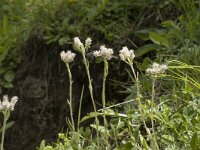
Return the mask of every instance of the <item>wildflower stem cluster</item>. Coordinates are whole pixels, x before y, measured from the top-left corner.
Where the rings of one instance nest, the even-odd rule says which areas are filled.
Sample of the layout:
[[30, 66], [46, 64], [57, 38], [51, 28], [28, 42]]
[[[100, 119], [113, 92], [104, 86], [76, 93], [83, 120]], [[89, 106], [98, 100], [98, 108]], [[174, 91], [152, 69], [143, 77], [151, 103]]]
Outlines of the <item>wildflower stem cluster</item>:
[[[148, 136], [150, 140], [150, 147], [153, 149], [157, 150], [159, 149], [156, 138], [154, 126], [154, 119], [152, 116], [150, 117], [151, 121], [151, 128], [152, 130], [149, 129], [145, 121], [145, 117], [146, 113], [141, 102], [142, 95], [141, 97], [140, 90], [139, 73], [134, 70], [133, 64], [135, 56], [135, 55], [133, 50], [129, 50], [127, 47], [123, 47], [120, 51], [119, 57], [120, 57], [122, 61], [129, 65], [133, 74], [137, 92], [136, 95], [136, 99], [138, 103], [138, 109], [141, 116], [141, 120], [143, 123]], [[106, 108], [106, 81], [108, 74], [108, 69], [109, 67], [108, 62], [113, 56], [114, 51], [110, 48], [106, 48], [105, 45], [101, 45], [99, 50], [94, 51], [93, 54], [94, 56], [99, 58], [103, 61], [104, 65], [103, 79], [102, 88], [102, 92], [103, 120], [105, 132], [104, 131], [105, 136], [104, 140], [106, 145], [105, 149], [107, 150], [111, 149], [111, 146], [109, 142], [109, 130], [107, 121], [106, 116], [107, 115]], [[90, 75], [89, 64], [88, 60], [87, 60], [85, 55], [86, 51], [90, 48], [92, 40], [89, 38], [87, 38], [84, 45], [77, 36], [74, 39], [74, 48], [82, 55], [83, 61], [87, 75], [88, 79], [88, 84], [91, 99], [94, 110], [97, 138], [97, 148], [101, 149], [104, 145], [100, 146], [99, 125], [99, 121], [97, 115], [97, 110], [94, 98], [93, 91], [92, 80]], [[155, 93], [155, 84], [156, 80], [160, 75], [164, 73], [168, 66], [164, 65], [160, 65], [156, 63], [153, 63], [152, 67], [148, 68], [146, 71], [152, 80], [152, 89], [151, 102], [151, 106], [150, 110], [152, 114], [154, 113]], [[68, 72], [70, 85], [69, 86], [69, 97], [70, 115], [73, 129], [75, 132], [75, 126], [73, 116], [72, 89], [72, 82], [73, 84], [70, 68], [68, 64], [74, 60], [75, 54], [70, 51], [65, 52], [61, 52], [61, 58], [66, 64], [67, 70]], [[80, 118], [82, 99], [83, 95], [83, 91], [82, 89], [81, 97], [80, 106], [79, 104], [78, 121], [78, 127], [77, 131], [78, 135], [78, 139], [77, 143], [78, 145], [78, 149], [81, 149], [79, 130]], [[116, 142], [115, 140], [116, 144], [117, 146], [117, 140]]]
[[85, 42], [85, 48], [84, 46], [78, 37], [75, 37], [74, 40], [74, 46], [77, 51], [81, 53], [83, 58], [83, 62], [85, 66], [86, 71], [88, 79], [89, 86], [89, 90], [92, 103], [95, 115], [95, 120], [97, 131], [96, 129], [97, 137], [97, 144], [99, 148], [100, 142], [99, 137], [99, 133], [98, 129], [99, 125], [99, 121], [97, 115], [97, 110], [93, 94], [93, 89], [92, 82], [89, 70], [89, 63], [85, 56], [85, 52], [87, 51], [90, 46], [92, 41], [91, 40], [90, 38], [87, 38]]

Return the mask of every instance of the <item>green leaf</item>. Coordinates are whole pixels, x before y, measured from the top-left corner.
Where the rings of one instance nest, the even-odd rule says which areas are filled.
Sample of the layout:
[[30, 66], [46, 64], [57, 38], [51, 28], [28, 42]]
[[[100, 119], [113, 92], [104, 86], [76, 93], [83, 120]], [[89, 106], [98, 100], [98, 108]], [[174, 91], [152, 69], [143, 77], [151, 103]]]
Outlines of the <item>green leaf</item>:
[[159, 47], [155, 44], [149, 44], [145, 45], [141, 47], [136, 50], [135, 49], [135, 53], [136, 57], [138, 57], [142, 56], [147, 53], [154, 50], [157, 50], [155, 49]]
[[14, 87], [12, 83], [6, 82], [1, 85], [5, 88], [13, 88]]
[[143, 30], [136, 31], [136, 36], [143, 40], [144, 41], [150, 40], [149, 39], [149, 32], [153, 30], [147, 29]]
[[4, 80], [8, 82], [12, 82], [15, 76], [14, 73], [15, 72], [9, 71], [5, 73], [4, 76]]
[[58, 41], [59, 45], [62, 45], [60, 46], [67, 44], [69, 44], [69, 39], [70, 41], [69, 37], [61, 37]]
[[137, 143], [139, 142], [139, 133], [140, 135], [139, 131], [139, 127], [138, 127], [134, 130], [133, 134], [135, 139], [136, 144]]
[[96, 117], [94, 116], [97, 115], [98, 117], [99, 113], [97, 113], [97, 114], [94, 112], [92, 112], [82, 118], [80, 121], [80, 123], [92, 118]]
[[95, 59], [95, 63], [100, 63], [104, 60], [103, 59], [102, 57], [98, 57]]
[[[98, 131], [101, 133], [105, 134], [105, 130], [106, 131], [104, 126], [102, 126], [98, 125]], [[91, 127], [97, 130], [97, 125], [95, 124], [90, 124]], [[108, 132], [108, 131], [107, 130], [107, 132]]]
[[131, 142], [127, 142], [129, 143], [126, 143], [117, 148], [116, 150], [132, 150], [133, 147]]
[[151, 150], [151, 149], [148, 145], [146, 141], [143, 137], [144, 136], [140, 135], [140, 139], [141, 143], [144, 148], [144, 150]]
[[194, 133], [190, 142], [190, 147], [191, 145], [192, 150], [199, 150], [199, 142], [197, 133]]
[[[11, 128], [14, 124], [16, 122], [12, 121], [10, 123], [9, 121], [6, 125], [6, 129], [7, 129]], [[0, 134], [2, 131], [2, 127], [0, 130]]]
[[156, 44], [161, 45], [168, 47], [169, 47], [169, 41], [167, 40], [168, 39], [163, 36], [154, 32], [150, 32], [149, 35], [150, 40]]
[[162, 142], [168, 145], [170, 145], [174, 143], [174, 137], [173, 137], [170, 135], [162, 135], [161, 140]]
[[40, 142], [40, 150], [43, 150], [45, 147], [45, 140], [42, 140], [41, 144]]

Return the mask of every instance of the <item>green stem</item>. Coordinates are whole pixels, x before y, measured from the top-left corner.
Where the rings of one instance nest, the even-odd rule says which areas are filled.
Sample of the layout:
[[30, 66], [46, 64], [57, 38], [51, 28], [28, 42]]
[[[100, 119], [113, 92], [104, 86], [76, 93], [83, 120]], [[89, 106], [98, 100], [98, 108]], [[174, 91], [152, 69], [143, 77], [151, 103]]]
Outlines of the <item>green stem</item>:
[[142, 112], [141, 95], [140, 97], [140, 86], [138, 73], [137, 72], [137, 76], [134, 69], [132, 63], [129, 63], [129, 67], [130, 66], [134, 76], [137, 89], [137, 98], [136, 98], [138, 102], [138, 105], [139, 111], [141, 115], [142, 121], [144, 125], [146, 131], [148, 135], [148, 136], [152, 138], [152, 135], [146, 124], [144, 117], [145, 114]]
[[72, 87], [73, 81], [72, 80], [72, 76], [69, 65], [67, 62], [66, 64], [69, 77], [69, 84], [70, 82], [69, 89], [69, 100], [68, 104], [69, 102], [70, 114], [72, 125], [73, 131], [75, 131], [75, 126], [73, 116], [73, 106], [72, 102], [73, 104], [72, 99]]
[[99, 121], [97, 117], [97, 111], [95, 103], [93, 94], [93, 90], [92, 83], [89, 70], [89, 64], [86, 59], [85, 54], [86, 53], [82, 53], [83, 60], [86, 70], [88, 78], [89, 86], [89, 90], [91, 98], [92, 104], [93, 104], [93, 108], [95, 113], [95, 121], [97, 129], [96, 131], [97, 133], [97, 143], [99, 149], [100, 142], [99, 137], [99, 133], [98, 129], [99, 125]]
[[104, 58], [104, 71], [103, 82], [102, 93], [102, 97], [103, 111], [103, 117], [104, 121], [105, 133], [106, 143], [109, 148], [109, 144], [108, 140], [109, 140], [107, 131], [107, 127], [106, 112], [106, 107], [105, 92], [106, 80], [108, 73], [108, 63]]
[[[153, 114], [153, 112], [154, 106], [155, 92], [155, 80], [153, 77], [152, 82], [152, 97], [151, 101], [152, 99], [151, 106], [151, 110]], [[154, 125], [153, 119], [153, 115], [152, 114], [151, 120], [152, 128], [153, 136], [155, 134]]]
[[9, 118], [10, 112], [8, 113], [4, 113], [4, 117], [3, 126], [2, 132], [1, 143], [1, 150], [5, 149], [3, 148], [4, 146], [4, 139], [5, 135], [6, 123]]
[[81, 145], [79, 141], [80, 141], [80, 137], [79, 128], [80, 124], [81, 110], [82, 102], [84, 90], [84, 85], [83, 85], [81, 94], [79, 107], [78, 118], [77, 132], [78, 134], [78, 150], [81, 150]]
[[[131, 68], [132, 71], [135, 79], [136, 84], [138, 84], [139, 81], [137, 77], [134, 69], [132, 63], [128, 63]], [[138, 93], [137, 92], [137, 94], [138, 94]]]
[[151, 119], [152, 131], [152, 135], [153, 133], [152, 137], [153, 147], [151, 148], [156, 149], [158, 150], [159, 148], [158, 143], [157, 145], [157, 141], [155, 136], [154, 121], [153, 115], [154, 117], [153, 112], [154, 107], [155, 95], [155, 85], [156, 79], [154, 76], [152, 79], [152, 97], [151, 102], [152, 100], [151, 105], [151, 109], [152, 115]]

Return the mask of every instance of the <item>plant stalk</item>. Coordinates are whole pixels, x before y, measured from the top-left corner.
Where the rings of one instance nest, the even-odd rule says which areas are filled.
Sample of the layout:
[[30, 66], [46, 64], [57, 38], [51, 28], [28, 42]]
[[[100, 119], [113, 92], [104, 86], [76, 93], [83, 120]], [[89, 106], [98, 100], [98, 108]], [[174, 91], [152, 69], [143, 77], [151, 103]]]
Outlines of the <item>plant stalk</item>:
[[84, 85], [83, 85], [80, 98], [79, 110], [78, 115], [78, 121], [77, 126], [78, 140], [78, 150], [81, 150], [80, 138], [80, 134], [79, 129], [80, 124], [81, 110], [82, 102], [84, 90]]
[[151, 148], [158, 150], [159, 150], [159, 145], [158, 147], [157, 141], [155, 135], [154, 123], [153, 114], [154, 105], [155, 97], [155, 85], [156, 79], [154, 76], [152, 79], [152, 95], [151, 99], [152, 97], [151, 102], [152, 100], [151, 105], [152, 117], [151, 118], [152, 132], [152, 137], [153, 147]]
[[142, 121], [144, 125], [144, 127], [149, 137], [153, 138], [152, 134], [151, 133], [146, 124], [144, 117], [144, 113], [142, 111], [142, 107], [140, 106], [142, 106], [141, 102], [140, 89], [139, 76], [137, 71], [137, 77], [135, 71], [133, 67], [132, 63], [129, 63], [129, 67], [130, 66], [134, 76], [137, 89], [137, 98], [136, 98], [138, 102], [138, 105], [139, 111], [141, 115]]
[[69, 79], [69, 84], [70, 82], [69, 89], [69, 102], [70, 114], [72, 125], [73, 131], [75, 131], [75, 126], [73, 116], [73, 107], [72, 92], [72, 87], [73, 81], [72, 80], [72, 76], [69, 65], [70, 64], [66, 63], [68, 73]]
[[83, 60], [86, 70], [88, 78], [89, 86], [89, 90], [91, 99], [93, 106], [93, 107], [95, 114], [95, 120], [97, 131], [96, 129], [97, 137], [97, 144], [99, 149], [100, 142], [99, 137], [99, 133], [98, 129], [99, 125], [99, 121], [97, 115], [97, 111], [94, 99], [93, 92], [92, 81], [90, 75], [89, 68], [89, 64], [86, 59], [85, 54], [86, 53], [82, 53]]
[[9, 113], [5, 112], [7, 113], [2, 113], [4, 114], [4, 118], [2, 131], [1, 144], [1, 150], [4, 150], [3, 146], [4, 148], [4, 142], [5, 132], [7, 120], [9, 119], [10, 113], [9, 111]]
[[106, 80], [108, 73], [108, 63], [104, 58], [104, 71], [103, 82], [102, 93], [102, 97], [103, 111], [103, 117], [104, 121], [105, 133], [106, 143], [109, 148], [110, 146], [109, 147], [109, 142], [108, 139], [109, 141], [107, 127], [106, 112], [106, 105], [105, 94]]

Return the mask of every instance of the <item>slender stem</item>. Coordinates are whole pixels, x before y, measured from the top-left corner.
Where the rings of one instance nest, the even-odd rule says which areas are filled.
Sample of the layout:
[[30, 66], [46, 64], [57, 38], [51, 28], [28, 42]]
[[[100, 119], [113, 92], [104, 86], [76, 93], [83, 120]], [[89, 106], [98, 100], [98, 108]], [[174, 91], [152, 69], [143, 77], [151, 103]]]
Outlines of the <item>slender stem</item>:
[[70, 85], [69, 86], [69, 102], [70, 114], [72, 125], [73, 131], [75, 131], [75, 126], [73, 116], [73, 109], [72, 94], [72, 85], [73, 81], [72, 80], [72, 76], [69, 65], [70, 64], [66, 63], [67, 69], [68, 72]]
[[128, 63], [131, 68], [132, 71], [136, 82], [136, 84], [138, 80], [136, 79], [138, 79], [136, 75], [135, 71], [133, 67], [133, 64], [132, 63]]
[[140, 95], [140, 91], [139, 82], [138, 74], [137, 72], [137, 77], [135, 71], [133, 67], [132, 63], [129, 63], [129, 67], [130, 66], [134, 76], [137, 89], [137, 97], [141, 96]]
[[4, 146], [4, 139], [5, 135], [6, 123], [9, 117], [10, 113], [4, 113], [4, 117], [3, 126], [2, 132], [1, 143], [1, 150], [5, 149], [3, 148]]
[[103, 82], [102, 93], [102, 97], [103, 111], [103, 115], [104, 123], [105, 133], [106, 143], [109, 148], [108, 136], [107, 129], [106, 111], [106, 107], [105, 94], [106, 78], [108, 74], [108, 63], [104, 58], [104, 71]]
[[[155, 93], [155, 80], [153, 77], [152, 82], [152, 97], [151, 101], [152, 99], [151, 106], [151, 110], [153, 114], [154, 105]], [[151, 118], [152, 130], [154, 136], [155, 133], [154, 126], [153, 117]], [[153, 115], [152, 114], [152, 116], [153, 116]]]
[[155, 95], [155, 85], [156, 79], [154, 76], [152, 79], [152, 97], [151, 102], [152, 100], [151, 105], [152, 117], [151, 117], [152, 131], [153, 137], [152, 135], [153, 148], [158, 150], [159, 148], [158, 143], [157, 145], [157, 141], [155, 135], [154, 123], [153, 112], [154, 107]]
[[129, 63], [129, 67], [130, 66], [134, 76], [137, 89], [137, 98], [136, 98], [138, 101], [138, 105], [139, 111], [141, 115], [142, 121], [144, 125], [146, 131], [148, 135], [148, 136], [152, 138], [152, 135], [146, 124], [144, 117], [144, 113], [142, 111], [142, 106], [141, 102], [140, 89], [139, 76], [137, 71], [137, 77], [135, 71], [133, 67], [132, 63]]
[[79, 109], [78, 116], [78, 122], [77, 126], [78, 140], [78, 150], [81, 150], [81, 146], [79, 140], [80, 142], [80, 137], [79, 128], [80, 124], [81, 110], [82, 102], [84, 90], [84, 85], [83, 85], [81, 94], [80, 99]]
[[99, 125], [99, 121], [97, 117], [97, 111], [95, 103], [93, 94], [93, 90], [92, 83], [89, 70], [89, 64], [86, 59], [85, 54], [86, 53], [82, 53], [83, 60], [86, 70], [88, 78], [89, 86], [89, 90], [91, 98], [92, 104], [93, 104], [93, 108], [95, 113], [95, 121], [97, 129], [96, 131], [97, 133], [97, 142], [98, 148], [100, 144], [99, 137], [99, 133], [98, 129]]

